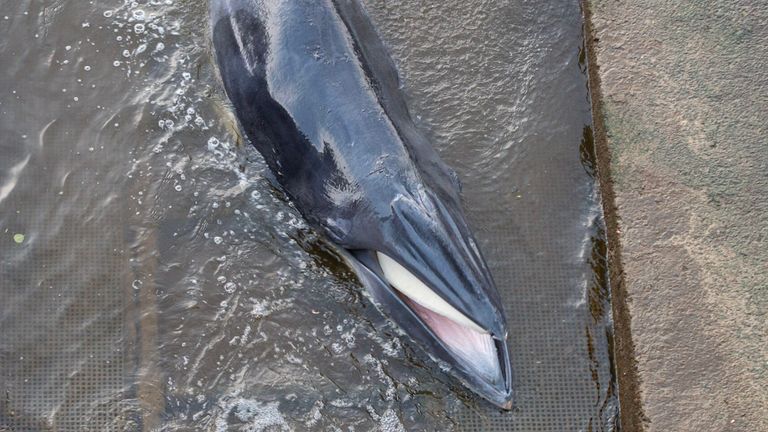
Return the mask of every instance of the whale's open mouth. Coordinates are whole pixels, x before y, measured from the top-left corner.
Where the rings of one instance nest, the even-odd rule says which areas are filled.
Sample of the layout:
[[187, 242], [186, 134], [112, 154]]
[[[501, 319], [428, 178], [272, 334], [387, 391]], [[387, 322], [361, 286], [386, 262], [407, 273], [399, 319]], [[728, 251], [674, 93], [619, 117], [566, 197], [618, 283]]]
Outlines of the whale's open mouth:
[[501, 368], [497, 341], [491, 333], [451, 305], [423, 282], [395, 260], [383, 253], [377, 251], [376, 256], [386, 282], [398, 292], [399, 296], [446, 347], [455, 356], [465, 365], [489, 383], [498, 383], [504, 381]]

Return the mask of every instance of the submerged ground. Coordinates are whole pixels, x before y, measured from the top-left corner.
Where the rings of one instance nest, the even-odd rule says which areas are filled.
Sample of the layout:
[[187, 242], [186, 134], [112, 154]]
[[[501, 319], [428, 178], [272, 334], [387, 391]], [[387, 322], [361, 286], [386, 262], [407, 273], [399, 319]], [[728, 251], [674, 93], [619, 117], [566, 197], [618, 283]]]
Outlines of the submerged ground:
[[241, 139], [218, 80], [209, 49], [205, 1], [184, 0], [118, 1], [23, 1], [0, 4], [0, 299], [0, 430], [345, 430], [465, 430], [542, 431], [613, 430], [617, 417], [616, 390], [610, 363], [611, 324], [604, 260], [605, 240], [594, 169], [592, 127], [580, 6], [577, 1], [365, 2], [397, 63], [416, 120], [464, 182], [465, 208], [499, 286], [509, 318], [517, 400], [514, 412], [502, 413], [462, 389], [385, 320], [362, 295], [360, 285], [270, 182], [261, 157]]

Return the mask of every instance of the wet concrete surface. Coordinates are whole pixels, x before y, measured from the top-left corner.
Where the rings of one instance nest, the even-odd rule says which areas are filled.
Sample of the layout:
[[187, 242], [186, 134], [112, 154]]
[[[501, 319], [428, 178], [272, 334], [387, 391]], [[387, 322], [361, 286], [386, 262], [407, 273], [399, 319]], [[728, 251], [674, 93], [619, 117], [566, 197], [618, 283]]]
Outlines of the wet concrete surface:
[[[599, 108], [598, 137], [607, 151], [600, 156], [605, 167], [603, 181], [614, 201], [607, 204], [609, 230], [620, 242], [612, 245], [614, 257], [620, 257], [623, 271], [613, 275], [626, 297], [632, 341], [624, 340], [624, 359], [619, 361], [623, 430], [674, 431], [741, 431], [768, 430], [768, 247], [768, 142], [768, 27], [768, 3], [752, 1], [718, 2], [627, 1], [613, 2], [594, 0], [587, 2], [591, 14], [592, 82]], [[637, 384], [639, 407], [629, 393]], [[626, 355], [634, 349], [634, 373], [632, 361]]]

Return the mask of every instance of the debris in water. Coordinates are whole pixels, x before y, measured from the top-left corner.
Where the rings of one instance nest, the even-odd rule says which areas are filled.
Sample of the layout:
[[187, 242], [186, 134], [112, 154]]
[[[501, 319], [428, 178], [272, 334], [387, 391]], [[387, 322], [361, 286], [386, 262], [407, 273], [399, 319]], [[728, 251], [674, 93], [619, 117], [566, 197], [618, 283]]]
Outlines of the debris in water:
[[24, 239], [25, 239], [25, 235], [20, 233], [16, 233], [15, 235], [14, 233], [13, 239], [15, 243], [19, 244], [23, 243]]

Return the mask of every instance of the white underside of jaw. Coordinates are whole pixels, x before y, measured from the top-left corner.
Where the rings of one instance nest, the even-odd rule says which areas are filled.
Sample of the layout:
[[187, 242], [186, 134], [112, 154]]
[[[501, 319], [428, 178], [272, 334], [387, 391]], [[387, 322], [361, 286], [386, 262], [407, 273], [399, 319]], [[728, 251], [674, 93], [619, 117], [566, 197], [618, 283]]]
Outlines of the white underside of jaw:
[[409, 298], [423, 307], [452, 320], [473, 330], [480, 333], [489, 333], [479, 326], [451, 305], [432, 290], [418, 278], [392, 258], [380, 252], [377, 252], [377, 257], [385, 277], [390, 285]]
[[462, 313], [448, 303], [413, 274], [394, 260], [381, 252], [377, 252], [377, 257], [385, 278], [390, 285], [406, 297], [406, 301], [419, 318], [432, 330], [435, 335], [447, 345], [452, 352], [491, 382], [502, 379], [499, 361], [494, 340], [488, 331], [482, 328]]

